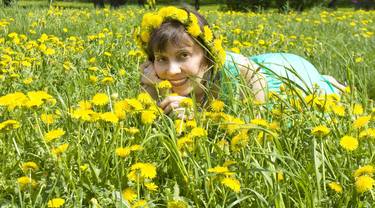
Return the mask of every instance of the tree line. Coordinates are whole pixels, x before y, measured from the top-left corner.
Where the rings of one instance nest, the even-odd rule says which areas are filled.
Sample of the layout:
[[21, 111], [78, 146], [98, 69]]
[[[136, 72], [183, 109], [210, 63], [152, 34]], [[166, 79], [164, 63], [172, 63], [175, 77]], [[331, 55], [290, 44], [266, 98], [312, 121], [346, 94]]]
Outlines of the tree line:
[[[164, 4], [177, 3], [185, 3], [192, 4], [198, 11], [202, 3], [203, 4], [212, 3], [221, 4], [225, 6], [224, 8], [228, 10], [239, 11], [254, 11], [266, 9], [271, 8], [277, 8], [281, 11], [286, 11], [291, 9], [299, 11], [316, 6], [326, 6], [330, 8], [336, 8], [338, 4], [346, 4], [344, 5], [354, 4], [355, 9], [367, 9], [365, 10], [375, 9], [375, 0], [92, 0], [95, 8], [104, 8], [107, 2], [111, 7], [115, 9], [119, 7], [130, 3], [134, 4], [135, 3], [142, 7], [152, 9], [156, 9], [156, 3]], [[15, 0], [3, 0], [3, 5], [7, 7], [12, 5], [12, 1], [17, 1]], [[80, 1], [88, 1], [86, 0], [77, 0]]]

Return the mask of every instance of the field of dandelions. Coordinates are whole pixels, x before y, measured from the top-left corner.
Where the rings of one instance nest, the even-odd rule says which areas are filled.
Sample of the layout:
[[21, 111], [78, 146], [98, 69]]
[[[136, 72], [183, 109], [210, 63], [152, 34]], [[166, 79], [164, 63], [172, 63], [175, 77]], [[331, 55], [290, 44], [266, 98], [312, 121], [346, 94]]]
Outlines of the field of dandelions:
[[375, 108], [372, 100], [375, 96], [375, 13], [349, 10], [329, 11], [317, 9], [302, 13], [279, 14], [271, 12], [259, 13], [227, 13], [204, 7], [202, 12], [213, 26], [216, 35], [222, 35], [226, 50], [252, 55], [268, 52], [289, 52], [308, 58], [322, 73], [332, 75], [348, 86], [341, 95], [322, 96], [315, 91], [303, 93], [289, 83], [283, 85], [279, 94], [271, 93], [266, 103], [253, 102], [251, 97], [234, 98], [224, 104], [221, 100], [213, 100], [210, 106], [202, 110], [189, 98], [183, 102], [187, 114], [184, 120], [162, 114], [153, 100], [139, 90], [139, 64], [146, 59], [134, 42], [131, 33], [145, 11], [135, 7], [110, 10], [17, 7], [0, 10], [0, 165], [0, 207], [240, 207], [375, 207], [375, 201]]

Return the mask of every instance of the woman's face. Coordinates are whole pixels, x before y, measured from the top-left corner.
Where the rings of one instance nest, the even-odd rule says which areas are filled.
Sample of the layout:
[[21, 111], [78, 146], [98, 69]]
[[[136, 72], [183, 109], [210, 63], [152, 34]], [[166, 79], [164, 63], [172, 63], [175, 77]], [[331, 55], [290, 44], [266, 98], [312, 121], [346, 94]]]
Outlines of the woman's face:
[[206, 66], [206, 60], [204, 56], [204, 52], [203, 48], [190, 38], [192, 40], [187, 42], [180, 47], [175, 46], [170, 43], [167, 44], [165, 51], [161, 52], [155, 52], [154, 68], [159, 78], [163, 80], [168, 80], [172, 85], [172, 91], [177, 94], [181, 96], [186, 96], [194, 90], [194, 93], [197, 95], [203, 92], [201, 88], [199, 87], [205, 72]]

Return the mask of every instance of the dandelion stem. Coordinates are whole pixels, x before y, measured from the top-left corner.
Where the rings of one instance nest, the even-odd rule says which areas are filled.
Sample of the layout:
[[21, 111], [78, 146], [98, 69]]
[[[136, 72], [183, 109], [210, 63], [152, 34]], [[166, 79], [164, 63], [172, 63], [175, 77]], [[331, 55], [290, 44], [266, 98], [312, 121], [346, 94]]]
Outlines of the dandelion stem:
[[227, 207], [225, 205], [226, 203], [227, 193], [224, 187], [223, 192], [224, 190], [224, 195], [222, 207]]
[[313, 150], [314, 162], [315, 172], [316, 182], [317, 194], [318, 204], [320, 203], [321, 195], [320, 185], [321, 175], [319, 171], [319, 165], [320, 167], [319, 161], [320, 163], [317, 153], [317, 148], [316, 139], [314, 136], [313, 141]]
[[321, 160], [322, 164], [322, 175], [323, 185], [323, 189], [326, 193], [326, 188], [325, 173], [325, 161], [324, 146], [324, 142], [322, 141], [320, 142], [321, 146], [321, 155], [322, 159], [321, 157], [322, 161]]
[[21, 156], [21, 154], [20, 154], [18, 146], [13, 136], [12, 139], [13, 142], [18, 156]]

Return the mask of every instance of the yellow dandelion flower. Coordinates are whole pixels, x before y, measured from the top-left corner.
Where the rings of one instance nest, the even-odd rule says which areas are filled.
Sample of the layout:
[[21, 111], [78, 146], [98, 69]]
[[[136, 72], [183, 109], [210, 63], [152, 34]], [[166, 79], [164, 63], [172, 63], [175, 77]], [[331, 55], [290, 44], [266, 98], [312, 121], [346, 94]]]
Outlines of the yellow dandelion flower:
[[109, 97], [104, 93], [98, 93], [95, 95], [94, 96], [91, 101], [94, 105], [102, 106], [108, 104], [109, 102]]
[[194, 128], [197, 127], [197, 124], [195, 120], [190, 120], [186, 121], [186, 127], [190, 128]]
[[69, 145], [70, 144], [63, 144], [57, 147], [52, 149], [51, 151], [54, 155], [58, 156], [66, 151]]
[[364, 112], [362, 105], [357, 103], [355, 104], [354, 105], [352, 109], [352, 113], [355, 115], [359, 115], [363, 114], [363, 110]]
[[82, 171], [86, 171], [89, 167], [89, 164], [85, 163], [85, 164], [80, 166], [80, 170]]
[[177, 140], [177, 147], [179, 151], [183, 151], [185, 149], [190, 152], [193, 151], [193, 141], [190, 137], [184, 136], [186, 137], [183, 137]]
[[90, 82], [95, 83], [99, 80], [98, 79], [96, 76], [90, 75], [89, 78]]
[[151, 13], [147, 13], [143, 16], [141, 24], [142, 29], [145, 29], [149, 27], [156, 28], [160, 27], [161, 23], [162, 25], [163, 17], [157, 14]]
[[41, 114], [40, 119], [41, 117], [42, 122], [46, 124], [53, 124], [55, 120], [55, 116], [52, 114]]
[[284, 175], [282, 171], [278, 171], [276, 174], [276, 178], [278, 182], [279, 180], [279, 182], [284, 180]]
[[[359, 63], [363, 62], [363, 58], [361, 57], [356, 57], [355, 59], [355, 63]], [[353, 23], [353, 22], [352, 21], [352, 23]]]
[[33, 78], [31, 77], [24, 79], [23, 82], [25, 85], [28, 85], [32, 83], [33, 82]]
[[38, 165], [34, 162], [30, 162], [32, 161], [24, 163], [23, 163], [21, 167], [24, 172], [26, 172], [30, 170], [31, 171], [39, 170], [38, 169]]
[[242, 31], [240, 28], [237, 28], [232, 31], [235, 35], [236, 34], [239, 35]]
[[100, 119], [104, 120], [102, 121], [110, 122], [114, 124], [118, 123], [119, 119], [116, 115], [115, 113], [110, 112], [107, 112], [100, 114]]
[[154, 104], [154, 101], [150, 94], [143, 92], [145, 93], [141, 93], [137, 96], [137, 100], [140, 102], [145, 105], [149, 105]]
[[143, 124], [152, 124], [156, 118], [156, 114], [155, 116], [154, 111], [147, 110], [143, 110], [145, 111], [142, 111], [141, 116], [141, 120]]
[[27, 95], [29, 98], [25, 105], [29, 108], [36, 107], [38, 107], [45, 103], [48, 103], [52, 105], [56, 104], [56, 100], [50, 95], [47, 92], [43, 91], [31, 91], [27, 93]]
[[189, 135], [191, 138], [202, 137], [206, 137], [207, 135], [207, 131], [204, 129], [200, 127], [196, 127], [192, 129]]
[[172, 88], [172, 84], [167, 80], [166, 80], [159, 82], [156, 87], [159, 89], [170, 89]]
[[116, 101], [114, 104], [114, 112], [119, 119], [124, 119], [126, 117], [126, 113], [127, 105], [128, 105], [126, 101]]
[[136, 99], [126, 99], [124, 100], [125, 102], [125, 110], [128, 112], [141, 111], [143, 108], [143, 106], [141, 102]]
[[106, 56], [111, 57], [113, 55], [109, 52], [105, 51], [104, 54]]
[[364, 130], [360, 132], [359, 137], [359, 138], [363, 139], [364, 138], [375, 138], [375, 129], [371, 128]]
[[229, 172], [229, 170], [227, 166], [217, 166], [213, 168], [209, 168], [208, 171], [208, 172], [213, 173], [219, 174], [223, 174], [227, 172]]
[[367, 175], [363, 176], [360, 176], [356, 179], [355, 184], [355, 185], [357, 192], [362, 193], [366, 192], [371, 190], [375, 184], [375, 180], [369, 176], [365, 176]]
[[278, 109], [272, 109], [272, 114], [276, 117], [278, 117], [282, 115], [282, 112]]
[[124, 69], [120, 69], [119, 71], [119, 75], [122, 76], [124, 76], [126, 74], [126, 70]]
[[335, 191], [337, 193], [341, 193], [343, 190], [342, 186], [337, 182], [331, 182], [327, 185], [329, 186], [331, 190]]
[[163, 19], [160, 15], [156, 14], [155, 14], [153, 15], [152, 15], [150, 19], [149, 24], [150, 25], [154, 28], [156, 28], [160, 27], [160, 26], [162, 23]]
[[44, 140], [45, 138], [46, 142], [49, 142], [55, 139], [59, 138], [64, 135], [65, 135], [65, 131], [61, 128], [57, 128], [59, 129], [52, 130], [48, 132], [44, 135]]
[[133, 151], [142, 151], [144, 148], [140, 145], [137, 144], [135, 145], [130, 146], [130, 150]]
[[88, 68], [89, 71], [94, 71], [92, 72], [98, 71], [98, 67], [94, 66]]
[[224, 102], [219, 100], [213, 100], [211, 103], [211, 108], [213, 112], [219, 112], [223, 111], [224, 107]]
[[280, 125], [280, 123], [275, 121], [271, 123], [270, 123], [269, 127], [271, 130], [280, 131], [281, 130]]
[[248, 145], [249, 138], [246, 131], [241, 131], [241, 132], [234, 136], [231, 141], [231, 150], [237, 152], [235, 151], [239, 151], [242, 148]]
[[61, 198], [55, 198], [48, 201], [48, 207], [51, 208], [58, 208], [62, 206], [65, 202], [65, 200]]
[[151, 182], [150, 183], [146, 183], [144, 184], [147, 189], [151, 191], [157, 191], [158, 187], [155, 183]]
[[6, 95], [0, 97], [0, 106], [6, 106], [10, 111], [17, 107], [20, 107], [25, 106], [25, 103], [28, 102], [28, 98], [24, 93], [18, 92], [14, 92], [16, 93], [10, 93]]
[[256, 125], [261, 126], [266, 128], [269, 127], [269, 123], [264, 119], [263, 119], [255, 118], [257, 119], [252, 119], [250, 123]]
[[181, 9], [175, 8], [173, 14], [180, 22], [185, 23], [188, 19], [188, 14], [185, 10]]
[[97, 113], [91, 110], [87, 110], [77, 109], [79, 110], [74, 110], [72, 113], [72, 117], [76, 119], [82, 119], [84, 121], [92, 122], [96, 121], [100, 119], [100, 115]]
[[362, 116], [358, 118], [353, 122], [353, 126], [356, 130], [357, 129], [361, 128], [365, 126], [370, 122], [371, 116]]
[[331, 106], [333, 113], [337, 115], [342, 117], [346, 115], [345, 107], [341, 105], [333, 105], [335, 106]]
[[223, 165], [224, 167], [228, 167], [229, 166], [237, 163], [237, 162], [232, 160], [228, 160], [226, 161], [225, 161]]
[[351, 93], [351, 91], [352, 91], [350, 86], [346, 86], [344, 89], [344, 92], [347, 93]]
[[213, 40], [213, 34], [210, 28], [206, 25], [203, 29], [204, 29], [204, 37], [205, 41], [209, 43], [210, 42]]
[[366, 165], [364, 166], [359, 168], [355, 171], [353, 175], [355, 176], [353, 177], [358, 177], [364, 175], [372, 176], [375, 172], [375, 170], [374, 166], [370, 165]]
[[342, 147], [347, 150], [349, 151], [353, 151], [357, 149], [358, 147], [358, 140], [356, 138], [349, 136], [345, 136], [341, 138], [340, 143], [341, 147]]
[[186, 202], [179, 200], [171, 200], [173, 201], [168, 201], [167, 206], [167, 208], [188, 208], [188, 204]]
[[231, 189], [236, 193], [240, 192], [240, 187], [241, 187], [240, 183], [237, 179], [233, 178], [226, 177], [221, 180], [221, 183]]
[[137, 128], [135, 127], [129, 127], [131, 128], [126, 128], [125, 131], [132, 135], [134, 135], [140, 132], [141, 131]]
[[106, 84], [111, 84], [115, 82], [113, 81], [115, 81], [113, 77], [106, 76], [108, 77], [104, 77], [101, 81], [101, 83]]
[[127, 201], [131, 203], [132, 202], [137, 198], [137, 194], [136, 191], [131, 188], [125, 188], [127, 189], [123, 190], [122, 195], [123, 198], [127, 200]]
[[136, 163], [131, 166], [131, 171], [128, 175], [129, 180], [136, 181], [137, 179], [137, 175], [142, 178], [146, 178], [151, 179], [155, 178], [157, 174], [156, 172], [156, 168], [153, 164], [149, 163]]
[[148, 202], [144, 200], [140, 200], [136, 202], [130, 207], [133, 208], [147, 208], [148, 207], [147, 203]]
[[154, 103], [153, 104], [149, 106], [148, 110], [152, 111], [155, 113], [153, 114], [159, 115], [163, 115], [163, 109], [162, 109]]
[[7, 120], [1, 123], [0, 124], [0, 130], [7, 130], [16, 129], [20, 127], [20, 125], [18, 121], [14, 120]]
[[212, 50], [215, 55], [216, 55], [218, 60], [216, 61], [219, 62], [215, 64], [218, 64], [220, 66], [224, 64], [226, 59], [226, 53], [222, 46], [222, 41], [221, 37], [219, 40], [218, 38], [213, 41], [213, 46]]
[[232, 47], [230, 50], [235, 53], [241, 53], [241, 50], [237, 47]]
[[87, 61], [90, 63], [95, 63], [96, 62], [96, 58], [94, 57], [91, 58]]
[[176, 119], [174, 122], [176, 132], [179, 134], [180, 134], [185, 131], [185, 125], [184, 121], [180, 119]]
[[55, 54], [55, 49], [51, 48], [47, 48], [44, 50], [42, 50], [43, 53], [48, 56], [48, 55], [52, 55]]
[[117, 156], [122, 157], [128, 157], [126, 156], [130, 155], [131, 151], [131, 148], [127, 147], [119, 147], [121, 148], [116, 148], [115, 152]]
[[21, 186], [26, 186], [31, 185], [29, 186], [35, 187], [37, 185], [36, 181], [31, 178], [27, 176], [24, 176], [19, 178], [18, 177], [17, 181], [20, 185]]
[[182, 107], [188, 108], [192, 108], [193, 106], [193, 100], [190, 98], [185, 98], [181, 100], [180, 105]]
[[173, 6], [167, 6], [169, 7], [164, 7], [159, 10], [158, 14], [164, 18], [166, 18], [170, 17], [176, 19], [182, 23], [184, 23], [185, 24], [188, 19], [188, 14], [185, 10], [177, 8]]
[[323, 125], [319, 125], [319, 126], [314, 127], [311, 132], [314, 135], [318, 137], [322, 137], [328, 135], [330, 133], [330, 129], [327, 127]]
[[192, 13], [191, 12], [189, 16], [191, 21], [191, 22], [187, 28], [188, 33], [194, 37], [198, 37], [201, 33], [201, 31], [200, 26], [199, 26], [197, 17]]

